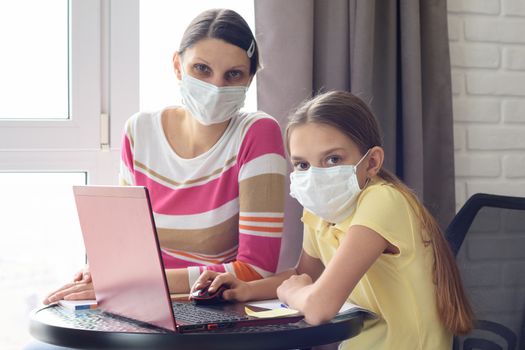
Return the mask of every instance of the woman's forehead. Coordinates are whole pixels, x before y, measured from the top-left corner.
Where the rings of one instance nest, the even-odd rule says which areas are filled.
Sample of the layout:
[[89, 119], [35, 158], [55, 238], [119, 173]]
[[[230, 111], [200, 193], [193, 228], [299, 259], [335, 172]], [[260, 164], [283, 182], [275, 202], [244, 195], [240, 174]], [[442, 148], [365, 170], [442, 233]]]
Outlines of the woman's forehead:
[[188, 60], [192, 61], [196, 59], [204, 60], [210, 64], [224, 65], [229, 66], [237, 66], [246, 65], [249, 69], [250, 61], [245, 50], [237, 46], [220, 39], [210, 38], [206, 38], [200, 40], [183, 52], [183, 60]]

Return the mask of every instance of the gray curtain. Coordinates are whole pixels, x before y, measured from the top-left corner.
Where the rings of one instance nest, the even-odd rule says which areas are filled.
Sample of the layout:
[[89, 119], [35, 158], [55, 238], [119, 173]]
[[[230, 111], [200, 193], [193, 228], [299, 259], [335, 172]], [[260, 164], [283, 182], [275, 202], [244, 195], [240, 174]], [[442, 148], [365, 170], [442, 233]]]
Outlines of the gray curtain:
[[[339, 89], [351, 91], [369, 103], [382, 127], [386, 157], [386, 168], [394, 172], [411, 187], [434, 215], [444, 229], [455, 213], [455, 200], [451, 85], [448, 43], [446, 1], [422, 0], [255, 0], [256, 34], [262, 55], [264, 68], [258, 75], [257, 83], [259, 108], [276, 117], [284, 128], [288, 113], [303, 100], [320, 91]], [[285, 236], [283, 242], [281, 268], [293, 265], [297, 259], [301, 243], [300, 207], [289, 197], [286, 205]]]

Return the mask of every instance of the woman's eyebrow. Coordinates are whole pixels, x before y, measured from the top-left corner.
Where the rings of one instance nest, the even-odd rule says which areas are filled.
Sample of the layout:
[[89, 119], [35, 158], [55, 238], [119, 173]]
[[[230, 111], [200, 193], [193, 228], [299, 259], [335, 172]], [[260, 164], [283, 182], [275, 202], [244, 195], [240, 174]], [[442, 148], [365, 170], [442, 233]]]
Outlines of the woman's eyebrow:
[[210, 65], [210, 63], [204, 59], [200, 57], [195, 57], [195, 60], [197, 60], [201, 61], [206, 64], [209, 65]]

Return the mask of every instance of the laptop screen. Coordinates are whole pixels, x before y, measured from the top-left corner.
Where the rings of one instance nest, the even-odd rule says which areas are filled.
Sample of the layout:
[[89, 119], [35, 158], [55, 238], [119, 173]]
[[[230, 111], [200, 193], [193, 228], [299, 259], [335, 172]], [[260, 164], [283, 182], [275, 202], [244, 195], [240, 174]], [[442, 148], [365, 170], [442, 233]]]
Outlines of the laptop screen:
[[73, 188], [81, 227], [98, 303], [100, 309], [118, 315], [153, 324], [160, 327], [175, 331], [176, 327], [155, 229], [146, 188], [134, 186], [74, 186]]

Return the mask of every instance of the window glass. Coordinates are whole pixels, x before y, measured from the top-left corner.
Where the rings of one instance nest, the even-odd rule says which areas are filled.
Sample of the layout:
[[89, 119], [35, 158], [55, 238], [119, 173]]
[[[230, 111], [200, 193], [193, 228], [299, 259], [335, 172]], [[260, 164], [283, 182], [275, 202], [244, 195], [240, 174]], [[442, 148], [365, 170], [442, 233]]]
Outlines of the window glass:
[[[236, 11], [245, 19], [254, 33], [254, 1], [240, 0], [206, 0], [184, 1], [162, 0], [140, 0], [140, 109], [144, 111], [154, 111], [170, 105], [180, 104], [180, 96], [178, 90], [178, 82], [173, 69], [172, 58], [174, 53], [178, 48], [184, 31], [194, 17], [205, 10], [215, 8], [227, 8]], [[256, 79], [251, 83], [244, 109], [250, 111], [256, 111]]]
[[0, 349], [19, 349], [31, 339], [28, 330], [28, 321], [29, 313], [38, 306], [45, 295], [70, 280], [75, 272], [85, 263], [85, 252], [71, 186], [86, 184], [86, 173], [81, 172], [61, 173], [0, 173], [0, 211], [1, 215], [0, 226], [0, 296], [3, 305], [0, 320]]
[[0, 56], [0, 96], [2, 102], [0, 106], [0, 119], [67, 119], [69, 115], [68, 78], [68, 0], [8, 0], [0, 2], [0, 45], [2, 52]]

